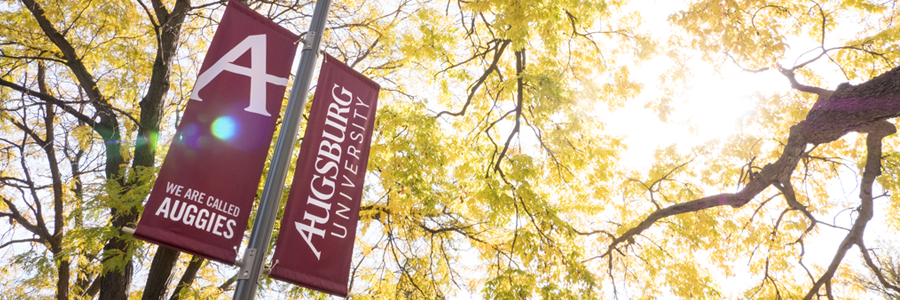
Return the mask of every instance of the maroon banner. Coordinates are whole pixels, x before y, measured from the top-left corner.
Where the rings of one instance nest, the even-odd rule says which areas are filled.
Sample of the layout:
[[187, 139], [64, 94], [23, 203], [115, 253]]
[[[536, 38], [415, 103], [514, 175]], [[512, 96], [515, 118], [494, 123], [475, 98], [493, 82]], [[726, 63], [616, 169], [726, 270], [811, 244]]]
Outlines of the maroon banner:
[[351, 68], [326, 54], [321, 69], [291, 188], [276, 245], [273, 259], [277, 261], [269, 277], [343, 297], [348, 294], [348, 282], [359, 211], [368, 159], [369, 149], [375, 118], [379, 85]]
[[143, 212], [134, 236], [143, 240], [224, 263], [233, 264], [249, 218], [284, 97], [298, 36], [283, 28], [236, 1], [230, 0], [202, 65], [190, 99]]

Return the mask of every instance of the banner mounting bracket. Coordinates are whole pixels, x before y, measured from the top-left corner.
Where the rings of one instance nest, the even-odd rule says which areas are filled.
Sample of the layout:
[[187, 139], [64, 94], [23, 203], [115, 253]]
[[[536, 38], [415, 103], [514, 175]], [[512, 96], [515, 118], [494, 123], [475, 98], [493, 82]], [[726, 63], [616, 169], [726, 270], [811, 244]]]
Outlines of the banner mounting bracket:
[[242, 280], [251, 279], [250, 271], [256, 255], [257, 249], [255, 248], [250, 248], [247, 253], [241, 260], [240, 269], [238, 273], [237, 279]]
[[125, 233], [134, 235], [136, 229], [131, 227], [126, 227], [128, 226], [124, 227], [121, 230]]
[[279, 260], [278, 259], [274, 259], [270, 266], [264, 266], [260, 276], [260, 280], [262, 277], [262, 275], [267, 275], [271, 274], [272, 269], [278, 264]]
[[313, 43], [315, 42], [316, 32], [314, 31], [308, 31], [303, 38], [303, 48], [304, 50], [308, 50], [313, 48]]

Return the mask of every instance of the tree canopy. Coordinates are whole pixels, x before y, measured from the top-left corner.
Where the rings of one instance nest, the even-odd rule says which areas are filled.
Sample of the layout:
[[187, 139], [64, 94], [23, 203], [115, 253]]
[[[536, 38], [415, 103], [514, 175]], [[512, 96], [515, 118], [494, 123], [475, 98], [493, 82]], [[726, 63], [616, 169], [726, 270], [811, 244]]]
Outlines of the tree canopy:
[[[668, 4], [674, 11], [663, 19], [650, 12], [663, 4], [652, 1], [519, 0], [420, 1], [334, 1], [321, 49], [382, 84], [350, 284], [352, 299], [459, 297], [581, 299], [612, 298], [855, 298], [867, 295], [900, 298], [900, 267], [896, 233], [900, 226], [900, 156], [895, 124], [900, 114], [900, 9], [895, 2], [858, 0], [768, 1], [693, 0]], [[135, 225], [190, 93], [205, 52], [227, 0], [143, 0], [107, 1], [3, 0], [0, 7], [0, 219], [5, 220], [0, 237], [1, 280], [9, 298], [104, 299], [231, 299], [237, 269], [136, 240], [121, 229]], [[752, 108], [727, 128], [728, 134], [697, 143], [653, 144], [653, 154], [632, 159], [637, 129], [699, 131], [690, 119], [717, 112], [689, 110], [690, 90], [714, 89], [706, 69], [718, 76], [749, 74], [782, 82], [782, 86], [750, 86]], [[313, 2], [250, 0], [243, 3], [299, 35], [307, 29]], [[323, 294], [265, 279], [260, 293], [288, 298], [325, 298]], [[610, 118], [634, 107], [652, 117], [615, 132]], [[745, 96], [719, 89], [715, 100], [730, 104]]]

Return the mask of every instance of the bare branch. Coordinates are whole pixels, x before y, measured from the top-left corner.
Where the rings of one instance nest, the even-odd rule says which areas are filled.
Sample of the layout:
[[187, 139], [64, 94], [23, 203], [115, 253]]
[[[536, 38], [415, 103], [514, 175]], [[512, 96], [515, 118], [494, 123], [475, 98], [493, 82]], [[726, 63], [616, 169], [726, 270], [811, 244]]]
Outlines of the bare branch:
[[771, 68], [767, 67], [756, 69], [749, 69], [744, 67], [740, 65], [736, 59], [730, 54], [730, 53], [726, 52], [724, 54], [739, 68], [743, 70], [744, 72], [755, 73], [760, 73], [766, 71], [767, 71]]
[[1, 245], [0, 244], [0, 249], [1, 249], [5, 248], [14, 244], [23, 243], [42, 243], [43, 241], [42, 239], [36, 238], [31, 238], [33, 239], [28, 239], [12, 240]]

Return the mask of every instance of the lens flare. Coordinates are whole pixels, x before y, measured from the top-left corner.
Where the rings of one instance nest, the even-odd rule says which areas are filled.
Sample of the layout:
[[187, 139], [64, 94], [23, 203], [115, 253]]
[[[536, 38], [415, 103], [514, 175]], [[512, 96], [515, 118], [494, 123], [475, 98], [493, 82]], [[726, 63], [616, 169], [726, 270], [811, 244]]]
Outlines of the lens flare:
[[178, 139], [179, 142], [192, 147], [196, 147], [197, 146], [196, 142], [199, 134], [199, 127], [195, 124], [187, 124], [181, 130], [181, 134], [179, 134]]
[[231, 139], [237, 132], [237, 128], [238, 126], [233, 117], [227, 116], [222, 116], [217, 119], [213, 122], [211, 127], [212, 131], [212, 134], [220, 139], [227, 140]]

